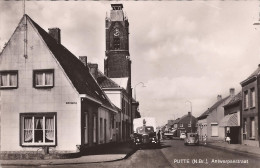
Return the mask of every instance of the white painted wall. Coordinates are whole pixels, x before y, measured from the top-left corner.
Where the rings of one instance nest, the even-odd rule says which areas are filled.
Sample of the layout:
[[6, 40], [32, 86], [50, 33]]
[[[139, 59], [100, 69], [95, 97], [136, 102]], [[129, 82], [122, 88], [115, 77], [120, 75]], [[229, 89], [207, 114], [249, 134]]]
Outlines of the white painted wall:
[[[99, 132], [98, 130], [99, 134], [99, 144], [107, 143], [111, 141], [111, 138], [112, 130], [110, 117], [111, 117], [109, 110], [106, 109], [102, 107], [101, 106], [98, 110], [98, 126]], [[100, 118], [102, 118], [103, 122], [103, 126], [104, 127], [100, 128]], [[100, 137], [100, 129], [102, 129], [103, 134]], [[106, 120], [106, 136], [105, 133], [105, 118]]]
[[[20, 128], [19, 121], [19, 113], [28, 113], [57, 112], [57, 145], [56, 150], [67, 151], [72, 151], [76, 150], [76, 144], [80, 144], [80, 98], [76, 91], [57, 62], [49, 51], [32, 26], [28, 23], [28, 48], [27, 59], [24, 58], [24, 42], [23, 44], [24, 36], [24, 32], [20, 25], [14, 34], [3, 52], [0, 56], [0, 70], [18, 70], [18, 81], [19, 85], [18, 89], [1, 90], [1, 119], [2, 123], [1, 127], [1, 151], [35, 150], [39, 148], [28, 148], [19, 146], [19, 138], [20, 134], [19, 129]], [[54, 78], [55, 84], [54, 88], [48, 89], [35, 89], [33, 86], [33, 69], [54, 69]], [[66, 102], [75, 102], [78, 104], [66, 104]]]

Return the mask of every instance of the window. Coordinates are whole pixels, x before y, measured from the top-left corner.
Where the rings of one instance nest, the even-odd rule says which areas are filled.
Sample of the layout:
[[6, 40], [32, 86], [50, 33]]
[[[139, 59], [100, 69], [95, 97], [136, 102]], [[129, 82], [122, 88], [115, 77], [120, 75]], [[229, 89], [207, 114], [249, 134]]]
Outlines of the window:
[[180, 127], [183, 127], [183, 123], [180, 123]]
[[249, 90], [251, 91], [250, 94], [251, 92], [250, 97], [250, 107], [255, 107], [255, 89], [253, 88]]
[[103, 120], [104, 119], [100, 118], [100, 138], [101, 142], [103, 138]]
[[18, 71], [0, 71], [0, 87], [1, 89], [6, 88], [17, 88], [18, 86]]
[[211, 128], [212, 134], [211, 136], [218, 136], [218, 124], [216, 123], [217, 124], [213, 123], [215, 124], [211, 124]]
[[52, 145], [50, 146], [56, 145], [56, 113], [36, 113], [22, 113], [21, 115], [20, 113], [21, 133], [21, 145], [24, 146], [35, 146]]
[[85, 113], [85, 123], [84, 128], [85, 140], [85, 144], [89, 143], [88, 142], [88, 115], [89, 114]]
[[255, 118], [250, 118], [250, 139], [255, 139]]
[[120, 48], [120, 38], [118, 37], [114, 37], [114, 48], [115, 50], [119, 50]]
[[246, 140], [247, 132], [246, 128], [248, 127], [246, 127], [247, 123], [246, 118], [244, 118], [243, 121], [243, 139]]
[[53, 87], [54, 85], [54, 70], [50, 70], [52, 69], [48, 70], [34, 70], [33, 75], [34, 81], [33, 83], [34, 87], [39, 88]]
[[248, 98], [248, 91], [245, 91], [244, 94], [244, 108], [247, 109], [249, 105]]
[[97, 119], [95, 115], [93, 118], [93, 143], [96, 143], [96, 119]]

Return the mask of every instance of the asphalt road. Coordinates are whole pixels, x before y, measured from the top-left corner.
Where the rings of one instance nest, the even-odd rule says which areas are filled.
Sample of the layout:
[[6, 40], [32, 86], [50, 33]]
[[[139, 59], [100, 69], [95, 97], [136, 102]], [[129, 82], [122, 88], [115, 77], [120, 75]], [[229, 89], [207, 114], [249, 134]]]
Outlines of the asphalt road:
[[[109, 167], [114, 168], [171, 168], [169, 167], [180, 168], [206, 167], [215, 168], [247, 168], [260, 168], [260, 158], [249, 155], [222, 150], [203, 146], [184, 146], [183, 141], [179, 140], [165, 140], [162, 144], [160, 148], [154, 149], [147, 148], [138, 150], [132, 155], [126, 159], [118, 161], [111, 162], [82, 164], [72, 165], [41, 166], [41, 167], [70, 168], [81, 168], [85, 167], [92, 168], [105, 168]], [[233, 161], [240, 162], [246, 162], [244, 163], [219, 163], [224, 161], [229, 162]]]

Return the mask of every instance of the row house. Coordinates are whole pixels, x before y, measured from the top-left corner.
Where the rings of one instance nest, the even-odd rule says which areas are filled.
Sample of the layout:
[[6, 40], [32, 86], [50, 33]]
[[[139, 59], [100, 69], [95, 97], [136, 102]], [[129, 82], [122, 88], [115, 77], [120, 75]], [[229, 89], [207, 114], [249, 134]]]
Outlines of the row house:
[[235, 92], [234, 88], [231, 88], [230, 91], [230, 95], [224, 98], [220, 95], [217, 96], [217, 102], [214, 104], [198, 117], [198, 133], [201, 141], [202, 139], [202, 137], [206, 135], [209, 141], [210, 140], [224, 140], [225, 138], [225, 131], [224, 127], [221, 127], [219, 126], [220, 122], [224, 117], [224, 108], [223, 106], [227, 104], [231, 99], [234, 96]]
[[224, 108], [224, 117], [220, 122], [220, 127], [224, 127], [225, 129], [225, 137], [230, 137], [231, 140], [230, 141], [231, 144], [241, 144], [241, 120], [242, 112], [241, 114], [242, 108], [242, 92], [239, 92], [238, 94], [233, 97], [230, 101], [230, 102], [223, 106]]
[[50, 29], [48, 33], [32, 20], [28, 15], [24, 15], [7, 44], [0, 55], [0, 62], [1, 128], [1, 151], [36, 151], [42, 147], [46, 149], [50, 148], [54, 151], [59, 152], [76, 152], [83, 147], [92, 147], [101, 144], [110, 142], [113, 135], [113, 116], [117, 115], [118, 111], [90, 73], [88, 68], [74, 55], [61, 44], [60, 29], [56, 28]]
[[[131, 96], [128, 92], [128, 90], [132, 90], [129, 87], [128, 83], [129, 78], [110, 78], [105, 75], [98, 69], [98, 65], [96, 64], [88, 63], [88, 67], [90, 68], [90, 71], [93, 76], [96, 80], [99, 85], [109, 98], [118, 110], [117, 114], [113, 116], [112, 121], [113, 119], [113, 125], [112, 126], [114, 133], [112, 139], [116, 141], [125, 141], [129, 139], [130, 135], [132, 132], [132, 121], [135, 117], [131, 110], [133, 110], [137, 111], [138, 107], [139, 104], [134, 104]], [[86, 57], [80, 57], [80, 60], [86, 60]]]
[[247, 78], [240, 83], [242, 87], [242, 144], [247, 145], [259, 147], [259, 140], [260, 136], [259, 123], [259, 108], [260, 104], [259, 99], [260, 91], [259, 93], [260, 79], [260, 65], [258, 65], [258, 68]]

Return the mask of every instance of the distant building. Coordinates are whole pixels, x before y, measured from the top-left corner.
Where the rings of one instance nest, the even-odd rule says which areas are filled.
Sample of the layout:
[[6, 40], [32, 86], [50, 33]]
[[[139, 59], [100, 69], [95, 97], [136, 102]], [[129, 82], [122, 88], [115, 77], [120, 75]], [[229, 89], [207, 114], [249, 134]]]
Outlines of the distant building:
[[192, 114], [191, 116], [191, 112], [187, 112], [189, 113], [183, 116], [179, 119], [176, 120], [176, 122], [174, 122], [174, 129], [177, 129], [177, 137], [179, 137], [181, 133], [184, 133], [197, 132], [197, 126], [196, 128], [197, 120]]
[[242, 144], [259, 147], [259, 143], [260, 133], [259, 125], [260, 121], [259, 116], [260, 112], [259, 108], [260, 102], [259, 98], [260, 94], [259, 86], [260, 84], [260, 65], [258, 65], [258, 67], [250, 76], [240, 83], [242, 87]]
[[220, 122], [224, 117], [224, 108], [223, 106], [227, 104], [231, 99], [234, 96], [235, 92], [234, 88], [231, 88], [230, 91], [230, 95], [222, 99], [222, 96], [220, 95], [217, 96], [217, 102], [214, 104], [207, 110], [198, 117], [198, 132], [200, 136], [200, 139], [202, 139], [202, 135], [203, 136], [207, 135], [207, 139], [210, 140], [216, 141], [225, 139], [225, 131], [224, 127], [219, 127]]
[[242, 112], [241, 114], [242, 108], [242, 94], [240, 91], [238, 94], [233, 97], [230, 101], [230, 102], [225, 105], [224, 106], [224, 117], [220, 122], [220, 127], [224, 127], [225, 129], [225, 137], [230, 137], [231, 141], [229, 142], [232, 144], [241, 144], [241, 126]]

